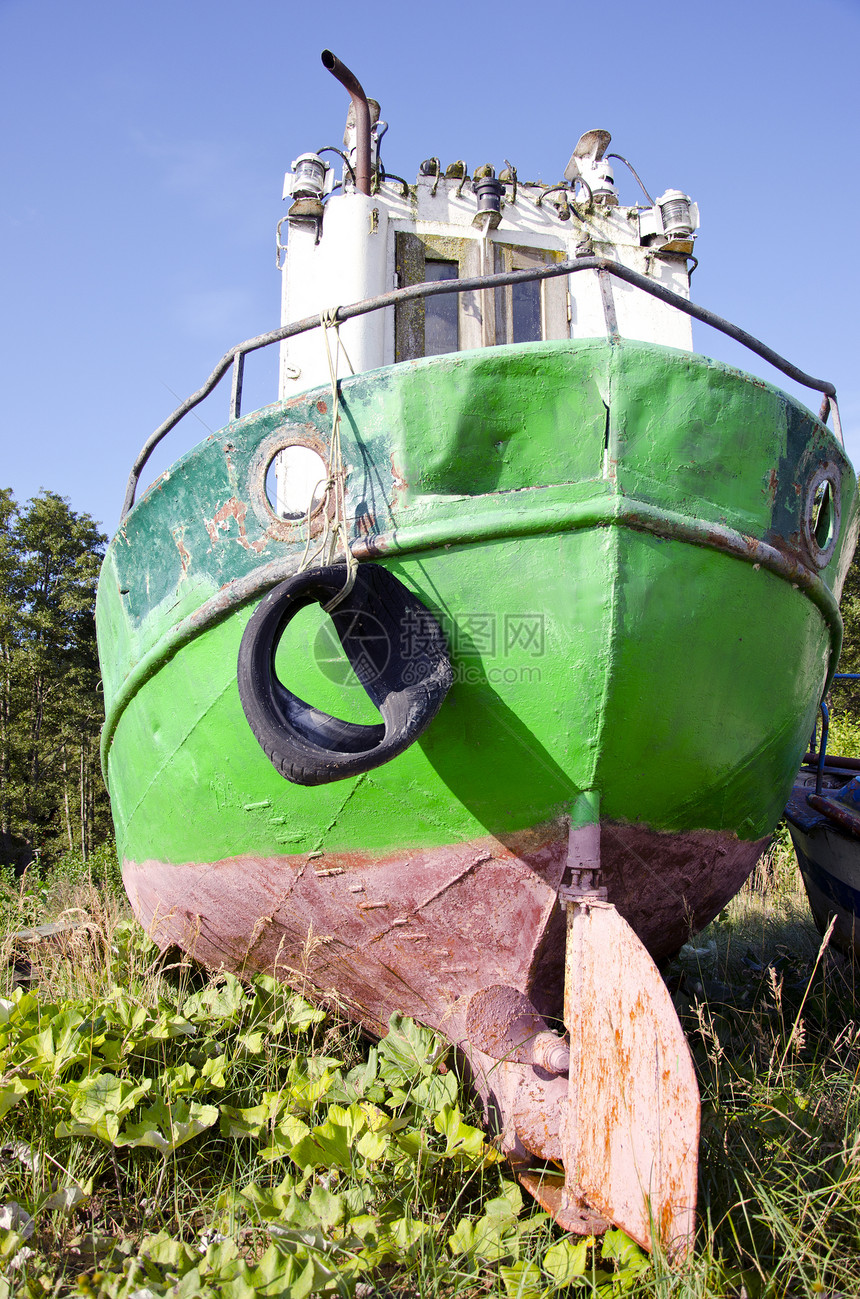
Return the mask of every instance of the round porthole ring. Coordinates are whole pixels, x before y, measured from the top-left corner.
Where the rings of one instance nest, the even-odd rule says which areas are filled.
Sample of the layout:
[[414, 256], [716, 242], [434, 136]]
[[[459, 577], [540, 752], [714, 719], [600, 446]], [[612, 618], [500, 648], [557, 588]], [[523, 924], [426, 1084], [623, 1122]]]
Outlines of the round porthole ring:
[[[817, 569], [824, 569], [829, 563], [835, 551], [840, 533], [841, 513], [840, 491], [841, 487], [841, 475], [838, 468], [831, 462], [825, 462], [818, 467], [812, 475], [807, 485], [803, 502], [801, 523], [803, 544], [807, 554]], [[822, 548], [817, 540], [814, 515], [816, 498], [819, 488], [825, 484], [829, 487], [829, 508], [832, 513], [830, 524], [830, 536], [826, 546]]]
[[[257, 519], [270, 536], [283, 540], [296, 540], [299, 530], [304, 528], [306, 515], [296, 519], [285, 519], [278, 516], [270, 505], [266, 492], [266, 476], [272, 461], [278, 453], [294, 446], [308, 449], [320, 456], [323, 464], [327, 463], [328, 447], [320, 437], [314, 425], [310, 423], [281, 425], [261, 442], [251, 461], [248, 471], [248, 496]], [[311, 514], [311, 536], [316, 536], [323, 530], [325, 515], [324, 501], [320, 501]], [[329, 498], [328, 513], [330, 519], [334, 517], [334, 501]]]

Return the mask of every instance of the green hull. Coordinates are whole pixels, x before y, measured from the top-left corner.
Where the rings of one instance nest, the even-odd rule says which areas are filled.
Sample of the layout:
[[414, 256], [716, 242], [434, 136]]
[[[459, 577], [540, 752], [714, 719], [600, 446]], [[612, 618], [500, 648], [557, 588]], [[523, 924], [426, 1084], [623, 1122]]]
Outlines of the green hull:
[[[98, 626], [105, 685], [104, 763], [123, 861], [209, 864], [239, 857], [290, 861], [308, 853], [377, 857], [518, 834], [565, 818], [581, 791], [597, 791], [603, 819], [663, 833], [712, 832], [752, 843], [768, 835], [781, 815], [841, 640], [838, 597], [857, 533], [855, 477], [834, 437], [808, 412], [776, 389], [704, 358], [644, 344], [590, 341], [490, 349], [405, 364], [343, 381], [341, 403], [348, 513], [360, 556], [384, 564], [435, 613], [447, 635], [456, 680], [427, 733], [400, 756], [366, 775], [309, 789], [290, 784], [273, 769], [245, 720], [235, 679], [241, 633], [264, 593], [296, 569], [306, 544], [303, 528], [275, 521], [262, 493], [266, 463], [285, 439], [326, 445], [331, 427], [331, 393], [318, 390], [235, 422], [181, 459], [140, 500], [109, 547], [98, 594]], [[377, 719], [362, 691], [326, 652], [325, 617], [316, 607], [293, 624], [279, 652], [279, 674], [294, 692], [327, 711], [359, 722]], [[824, 467], [838, 493], [838, 540], [827, 563], [803, 530], [810, 486]]]

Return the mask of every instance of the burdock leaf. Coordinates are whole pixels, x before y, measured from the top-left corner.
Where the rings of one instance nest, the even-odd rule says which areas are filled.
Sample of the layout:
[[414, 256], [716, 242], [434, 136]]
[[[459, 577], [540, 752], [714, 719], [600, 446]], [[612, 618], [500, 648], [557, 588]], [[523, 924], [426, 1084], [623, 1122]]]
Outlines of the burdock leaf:
[[313, 1129], [289, 1151], [290, 1156], [299, 1167], [306, 1169], [314, 1167], [337, 1168], [346, 1171], [351, 1171], [353, 1164], [352, 1142], [355, 1134], [346, 1124], [331, 1116], [331, 1111], [341, 1107], [331, 1106], [329, 1119], [323, 1124]]
[[38, 1087], [38, 1080], [14, 1076], [0, 1081], [0, 1119], [26, 1095], [31, 1091]]
[[76, 1064], [88, 1061], [94, 1045], [89, 1025], [75, 1008], [70, 1005], [65, 1007], [48, 1022], [40, 1031], [21, 1043], [20, 1051], [32, 1072], [58, 1075], [64, 1070]]
[[430, 1029], [416, 1023], [407, 1017], [395, 1012], [390, 1017], [388, 1034], [379, 1044], [378, 1051], [380, 1077], [391, 1086], [414, 1086], [420, 1078], [429, 1076], [447, 1051], [447, 1045]]
[[288, 1113], [282, 1116], [273, 1132], [269, 1144], [259, 1151], [262, 1160], [271, 1161], [289, 1156], [304, 1167], [295, 1153], [296, 1148], [311, 1132], [307, 1124], [296, 1116]]
[[199, 1023], [215, 1020], [233, 1021], [247, 1010], [249, 998], [244, 985], [234, 975], [227, 973], [222, 976], [218, 986], [212, 985], [187, 998], [182, 1005], [182, 1014], [186, 1019]]
[[179, 1100], [168, 1106], [163, 1099], [158, 1099], [152, 1106], [144, 1110], [138, 1123], [127, 1126], [113, 1143], [120, 1147], [150, 1147], [165, 1155], [181, 1146], [215, 1124], [219, 1116], [218, 1107]]
[[53, 1211], [69, 1214], [92, 1197], [93, 1179], [89, 1178], [83, 1185], [72, 1183], [53, 1192], [39, 1205], [40, 1211]]
[[144, 1079], [140, 1085], [131, 1084], [107, 1072], [86, 1076], [78, 1082], [67, 1084], [63, 1089], [71, 1098], [70, 1121], [58, 1123], [56, 1133], [57, 1137], [74, 1136], [91, 1136], [109, 1144], [116, 1143], [121, 1122], [151, 1089], [151, 1079]]
[[565, 1238], [550, 1247], [543, 1258], [543, 1266], [559, 1287], [572, 1285], [575, 1279], [585, 1274], [588, 1250], [591, 1243], [590, 1238], [583, 1238], [575, 1243], [570, 1238]]
[[[240, 1139], [249, 1137], [258, 1138], [273, 1125], [286, 1104], [288, 1099], [282, 1091], [263, 1093], [257, 1105], [244, 1108], [221, 1105], [220, 1131], [222, 1135]], [[303, 1125], [305, 1131], [309, 1130]]]
[[443, 1157], [450, 1158], [473, 1164], [498, 1162], [503, 1156], [486, 1142], [484, 1131], [464, 1123], [459, 1107], [447, 1105], [435, 1116], [434, 1123], [435, 1130], [445, 1137], [446, 1145]]
[[291, 1030], [295, 1033], [304, 1033], [315, 1024], [322, 1022], [325, 1018], [326, 1011], [314, 1007], [298, 994], [292, 994], [288, 1006], [288, 1023]]
[[510, 1266], [500, 1266], [499, 1272], [504, 1285], [507, 1299], [538, 1299], [544, 1292], [540, 1271], [535, 1263], [528, 1261], [519, 1261]]
[[606, 1232], [601, 1241], [601, 1261], [611, 1260], [616, 1263], [620, 1269], [631, 1269], [638, 1272], [648, 1265], [648, 1257], [644, 1250], [626, 1235], [622, 1230], [615, 1228]]

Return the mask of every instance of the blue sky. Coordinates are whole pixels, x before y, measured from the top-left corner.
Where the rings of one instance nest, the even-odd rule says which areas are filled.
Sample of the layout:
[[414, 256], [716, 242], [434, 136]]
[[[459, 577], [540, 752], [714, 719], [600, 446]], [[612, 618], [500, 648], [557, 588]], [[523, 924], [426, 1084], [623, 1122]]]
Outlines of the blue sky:
[[[0, 429], [0, 481], [23, 501], [43, 486], [59, 492], [114, 530], [130, 464], [146, 436], [207, 374], [228, 346], [278, 324], [279, 284], [273, 253], [283, 174], [296, 154], [340, 141], [348, 99], [319, 63], [326, 46], [352, 67], [391, 125], [383, 150], [387, 168], [412, 180], [423, 157], [515, 164], [522, 177], [559, 180], [579, 134], [596, 125], [611, 130], [614, 148], [631, 160], [652, 193], [682, 187], [700, 203], [702, 222], [692, 297], [757, 335], [807, 371], [836, 382], [849, 453], [860, 462], [860, 374], [856, 318], [860, 275], [860, 121], [855, 88], [860, 49], [859, 0], [745, 0], [692, 7], [617, 0], [612, 6], [532, 3], [342, 4], [160, 0], [0, 0], [0, 186], [0, 347], [4, 376]], [[226, 386], [172, 435], [152, 474], [226, 420]], [[766, 366], [705, 328], [697, 326], [696, 347], [783, 384]], [[275, 399], [275, 357], [249, 359], [245, 411]], [[635, 201], [636, 189], [619, 171], [623, 201]]]

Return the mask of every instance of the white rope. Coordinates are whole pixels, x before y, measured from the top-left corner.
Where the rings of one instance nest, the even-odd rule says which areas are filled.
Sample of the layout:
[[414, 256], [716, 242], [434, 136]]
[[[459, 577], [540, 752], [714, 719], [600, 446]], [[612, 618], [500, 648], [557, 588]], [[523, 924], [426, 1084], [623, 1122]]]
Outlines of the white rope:
[[[331, 565], [335, 560], [339, 546], [342, 548], [347, 571], [345, 583], [340, 592], [322, 608], [330, 613], [344, 601], [353, 589], [358, 563], [351, 549], [347, 520], [345, 493], [345, 472], [342, 453], [337, 369], [341, 350], [353, 374], [352, 364], [340, 338], [336, 307], [319, 313], [331, 384], [332, 398], [332, 429], [327, 467], [328, 475], [324, 485], [323, 513], [324, 523], [322, 540], [310, 555], [310, 519], [313, 497], [309, 505], [307, 518], [308, 538], [299, 571], [307, 567], [319, 557], [321, 566]], [[330, 329], [334, 329], [337, 342], [337, 349], [333, 360], [328, 334]]]

